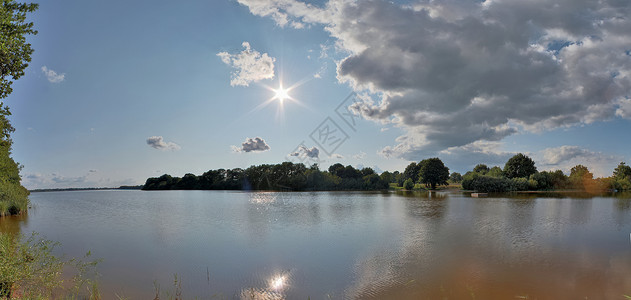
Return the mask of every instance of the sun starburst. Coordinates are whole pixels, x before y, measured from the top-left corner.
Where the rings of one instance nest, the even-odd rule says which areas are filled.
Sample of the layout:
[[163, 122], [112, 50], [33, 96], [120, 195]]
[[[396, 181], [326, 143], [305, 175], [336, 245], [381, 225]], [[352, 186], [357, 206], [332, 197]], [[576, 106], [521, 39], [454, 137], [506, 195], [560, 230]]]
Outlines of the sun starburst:
[[291, 95], [290, 97], [289, 92], [290, 89], [284, 89], [281, 83], [278, 89], [274, 89], [273, 92], [274, 90], [275, 95], [273, 99], [280, 101], [282, 103], [287, 99], [291, 99]]

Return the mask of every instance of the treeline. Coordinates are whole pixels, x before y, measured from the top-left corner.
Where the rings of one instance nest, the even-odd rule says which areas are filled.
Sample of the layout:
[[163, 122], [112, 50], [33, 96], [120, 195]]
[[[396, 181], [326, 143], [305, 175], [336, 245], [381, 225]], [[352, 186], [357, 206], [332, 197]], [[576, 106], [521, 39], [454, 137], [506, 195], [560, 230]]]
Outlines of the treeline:
[[[18, 3], [12, 0], [3, 0], [0, 9], [1, 22], [0, 31], [0, 39], [1, 43], [0, 52], [0, 100], [7, 97], [13, 92], [12, 85], [13, 81], [17, 80], [25, 74], [25, 69], [30, 61], [33, 50], [25, 36], [37, 34], [32, 22], [27, 22], [27, 13], [31, 13], [37, 9], [38, 4], [28, 4]], [[0, 216], [19, 214], [26, 211], [29, 205], [28, 197], [29, 191], [21, 185], [19, 172], [21, 167], [11, 156], [12, 141], [11, 135], [15, 130], [10, 123], [8, 118], [11, 114], [8, 107], [0, 101]], [[2, 286], [0, 282], [0, 292]]]
[[15, 130], [11, 125], [7, 117], [11, 115], [9, 109], [0, 102], [0, 217], [8, 215], [15, 215], [26, 211], [29, 205], [28, 196], [30, 192], [20, 184], [21, 178], [19, 174], [20, 168], [19, 164], [15, 162], [11, 156], [12, 141], [10, 134]]
[[351, 190], [382, 190], [387, 189], [394, 178], [390, 172], [383, 172], [380, 176], [371, 168], [357, 169], [351, 166], [344, 166], [338, 163], [331, 166], [325, 171], [320, 170], [317, 164], [307, 167], [301, 163], [284, 162], [279, 164], [267, 164], [252, 166], [246, 169], [239, 168], [210, 170], [199, 176], [189, 173], [180, 178], [165, 174], [161, 176], [147, 179], [142, 190], [289, 190], [296, 191]]
[[580, 190], [592, 192], [598, 192], [610, 190], [631, 190], [631, 168], [622, 161], [614, 171], [612, 176], [604, 178], [595, 178], [588, 168], [582, 165], [577, 165], [572, 168], [568, 177], [560, 170], [538, 172], [533, 160], [527, 156], [520, 153], [514, 156], [507, 161], [503, 169], [497, 166], [490, 168], [483, 164], [478, 164], [473, 170], [468, 172], [463, 176], [457, 173], [452, 173], [450, 177], [453, 181], [461, 180], [462, 188], [466, 190], [472, 190], [482, 192], [540, 191], [557, 190]]
[[436, 189], [439, 185], [461, 184], [462, 189], [483, 192], [541, 191], [558, 190], [581, 190], [593, 192], [612, 190], [631, 190], [631, 167], [621, 162], [609, 178], [595, 178], [588, 168], [582, 165], [578, 165], [572, 168], [569, 177], [560, 170], [539, 172], [531, 158], [521, 153], [510, 158], [502, 168], [495, 166], [490, 168], [483, 164], [478, 164], [473, 170], [462, 175], [456, 172], [451, 173], [439, 158], [431, 158], [409, 164], [403, 172], [384, 172], [379, 175], [371, 168], [358, 169], [337, 163], [322, 172], [317, 164], [307, 167], [303, 163], [296, 164], [289, 162], [252, 166], [246, 169], [224, 169], [210, 170], [199, 176], [189, 173], [180, 178], [167, 175], [147, 179], [142, 190], [284, 190], [307, 191], [362, 190], [382, 190], [393, 187], [411, 190], [415, 188]]

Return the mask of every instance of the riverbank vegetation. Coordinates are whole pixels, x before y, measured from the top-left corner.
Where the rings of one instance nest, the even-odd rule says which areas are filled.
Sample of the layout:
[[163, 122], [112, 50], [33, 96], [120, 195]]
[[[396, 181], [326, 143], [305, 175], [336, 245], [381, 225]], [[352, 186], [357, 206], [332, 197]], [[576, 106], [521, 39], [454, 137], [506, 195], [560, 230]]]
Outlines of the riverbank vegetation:
[[246, 169], [224, 169], [210, 170], [199, 176], [189, 173], [180, 178], [167, 175], [147, 179], [143, 190], [272, 190], [305, 191], [366, 190], [383, 190], [387, 189], [402, 190], [436, 189], [441, 186], [481, 192], [547, 191], [558, 190], [575, 190], [591, 192], [616, 191], [631, 190], [631, 167], [621, 162], [609, 178], [596, 178], [588, 168], [582, 165], [576, 165], [570, 171], [569, 176], [560, 170], [539, 172], [531, 158], [521, 153], [510, 158], [502, 169], [498, 166], [490, 167], [484, 164], [478, 164], [472, 170], [462, 175], [456, 172], [451, 173], [439, 158], [431, 158], [409, 164], [403, 172], [385, 172], [378, 174], [371, 168], [358, 169], [337, 163], [322, 172], [316, 164], [308, 167], [301, 163], [295, 164], [290, 162], [252, 166]]
[[[98, 261], [94, 260], [85, 262], [75, 259], [65, 261], [53, 254], [53, 250], [59, 245], [49, 240], [40, 239], [35, 233], [27, 238], [21, 235], [14, 235], [7, 233], [0, 233], [0, 299], [100, 299], [100, 295], [96, 281], [96, 266]], [[64, 272], [71, 272], [74, 276], [65, 276]], [[90, 253], [86, 253], [86, 259], [89, 259]], [[71, 278], [67, 283], [64, 278]]]
[[325, 171], [320, 170], [317, 164], [307, 168], [303, 163], [296, 164], [289, 162], [284, 162], [279, 164], [267, 164], [252, 166], [246, 169], [224, 169], [210, 170], [199, 176], [189, 173], [180, 178], [171, 176], [166, 174], [156, 178], [148, 178], [144, 186], [143, 190], [279, 190], [310, 191], [333, 190], [376, 190], [387, 189], [392, 179], [389, 172], [385, 172], [379, 175], [371, 168], [357, 169], [351, 166], [344, 166], [338, 163], [331, 166]]
[[339, 163], [333, 164], [326, 170], [322, 171], [317, 164], [307, 167], [301, 163], [284, 162], [279, 164], [267, 164], [252, 166], [246, 169], [224, 169], [210, 170], [199, 176], [189, 173], [180, 178], [166, 174], [161, 176], [147, 179], [142, 190], [276, 190], [309, 191], [364, 190], [383, 190], [400, 187], [410, 190], [423, 186], [427, 189], [433, 189], [441, 185], [448, 185], [449, 175], [449, 170], [439, 158], [429, 158], [418, 163], [413, 163], [402, 173], [397, 171], [393, 173], [386, 171], [378, 175], [372, 168], [357, 169], [349, 165], [345, 166]]
[[[0, 75], [0, 99], [6, 98], [12, 91], [11, 83], [24, 75], [33, 51], [30, 44], [26, 42], [26, 35], [34, 35], [38, 33], [33, 28], [33, 23], [26, 21], [27, 13], [32, 13], [38, 8], [38, 4], [26, 4], [18, 3], [12, 0], [3, 0], [0, 4], [0, 67], [2, 71]], [[11, 154], [12, 141], [10, 136], [15, 130], [11, 125], [8, 118], [11, 114], [8, 107], [0, 101], [0, 217], [25, 212], [28, 206], [28, 191], [21, 185], [19, 173], [21, 167], [12, 159]]]
[[532, 159], [520, 153], [512, 157], [505, 165], [503, 169], [498, 166], [490, 168], [483, 164], [478, 164], [473, 170], [466, 173], [462, 178], [461, 184], [463, 189], [484, 192], [540, 191], [565, 190], [577, 190], [597, 193], [605, 191], [622, 191], [631, 189], [631, 168], [621, 161], [611, 177], [601, 178], [595, 178], [586, 166], [578, 165], [571, 168], [569, 177], [560, 170], [538, 172]]

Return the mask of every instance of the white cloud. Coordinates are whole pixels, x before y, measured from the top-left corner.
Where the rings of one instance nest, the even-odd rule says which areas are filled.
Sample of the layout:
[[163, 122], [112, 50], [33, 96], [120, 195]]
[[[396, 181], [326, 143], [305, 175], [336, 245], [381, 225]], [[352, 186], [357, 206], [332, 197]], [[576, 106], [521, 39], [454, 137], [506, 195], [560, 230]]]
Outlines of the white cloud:
[[569, 174], [571, 168], [579, 164], [586, 166], [597, 177], [607, 177], [612, 175], [613, 170], [624, 158], [620, 156], [596, 152], [577, 146], [564, 145], [559, 147], [548, 148], [541, 151], [541, 156], [543, 157], [540, 170], [554, 170], [559, 169]]
[[329, 157], [336, 159], [344, 159], [344, 156], [340, 154], [336, 153], [334, 153]]
[[622, 117], [622, 118], [631, 119], [631, 99], [622, 99], [624, 100], [620, 100], [618, 107], [616, 111], [616, 115]]
[[293, 0], [237, 0], [241, 4], [247, 6], [254, 15], [266, 17], [271, 17], [279, 26], [284, 27], [288, 25], [294, 28], [304, 28], [306, 23], [320, 22], [323, 18], [327, 18], [329, 14], [326, 10], [316, 7], [311, 4], [301, 2]]
[[181, 148], [178, 144], [171, 142], [165, 142], [162, 136], [152, 136], [146, 139], [146, 143], [150, 146], [155, 149], [166, 151], [167, 150], [175, 151], [176, 150], [180, 150]]
[[59, 83], [65, 80], [65, 73], [59, 74], [53, 70], [49, 69], [45, 66], [44, 65], [41, 69], [42, 73], [46, 76], [47, 80], [52, 83]]
[[290, 153], [290, 156], [299, 157], [303, 157], [313, 159], [318, 159], [320, 151], [317, 147], [308, 148], [304, 146], [300, 146], [296, 152]]
[[453, 147], [461, 147], [480, 141], [494, 142], [521, 131], [538, 131], [590, 123], [613, 118], [630, 116], [631, 64], [628, 53], [631, 40], [631, 2], [615, 0], [591, 1], [559, 0], [554, 6], [545, 0], [521, 1], [417, 1], [415, 5], [401, 5], [393, 1], [369, 0], [362, 1], [330, 0], [321, 8], [293, 0], [238, 0], [255, 15], [270, 17], [280, 26], [296, 24], [320, 24], [336, 42], [335, 48], [346, 57], [337, 62], [338, 81], [347, 83], [357, 90], [369, 89], [376, 102], [355, 103], [352, 108], [366, 118], [380, 122], [389, 122], [406, 131], [392, 146], [384, 147], [382, 155], [417, 160]]
[[[517, 153], [515, 152], [501, 150], [503, 147], [502, 143], [498, 142], [479, 141], [463, 146], [446, 148], [438, 153], [438, 155], [444, 161], [447, 166], [460, 166], [464, 168], [456, 171], [466, 172], [473, 169], [478, 164], [485, 164], [490, 167], [497, 166], [503, 168], [506, 162]], [[523, 153], [530, 156], [530, 153]]]
[[365, 152], [361, 151], [360, 152], [354, 155], [353, 156], [354, 159], [358, 159], [359, 160], [365, 159], [367, 155]]
[[253, 50], [248, 42], [243, 42], [242, 45], [245, 48], [242, 52], [233, 54], [226, 52], [221, 52], [217, 54], [223, 62], [236, 70], [231, 75], [230, 86], [247, 86], [252, 82], [256, 82], [265, 79], [270, 79], [274, 78], [274, 66], [275, 58], [271, 57], [266, 53], [261, 54], [259, 51]]
[[242, 143], [241, 147], [233, 146], [231, 146], [234, 152], [260, 152], [267, 151], [271, 149], [269, 145], [265, 142], [265, 140], [259, 137], [255, 137], [254, 139], [250, 138], [246, 138], [246, 141]]

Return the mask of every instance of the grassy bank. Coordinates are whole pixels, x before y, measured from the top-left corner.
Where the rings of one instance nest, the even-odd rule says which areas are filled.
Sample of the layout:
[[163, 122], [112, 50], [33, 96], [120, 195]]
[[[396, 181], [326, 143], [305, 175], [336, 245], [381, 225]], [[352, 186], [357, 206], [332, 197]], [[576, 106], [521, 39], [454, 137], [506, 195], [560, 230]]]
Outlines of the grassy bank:
[[[21, 235], [16, 235], [5, 233], [0, 233], [0, 299], [101, 299], [95, 279], [97, 275], [95, 269], [97, 261], [85, 261], [74, 259], [65, 261], [51, 253], [59, 244], [48, 240], [40, 239], [35, 233], [27, 238]], [[64, 281], [64, 278], [71, 278], [62, 273], [66, 271], [75, 274], [69, 281]], [[89, 259], [90, 253], [87, 253], [85, 259]]]
[[29, 204], [28, 196], [29, 194], [28, 190], [27, 190], [18, 183], [16, 184], [10, 181], [0, 180], [0, 217], [11, 215], [15, 215], [23, 213], [27, 211]]

